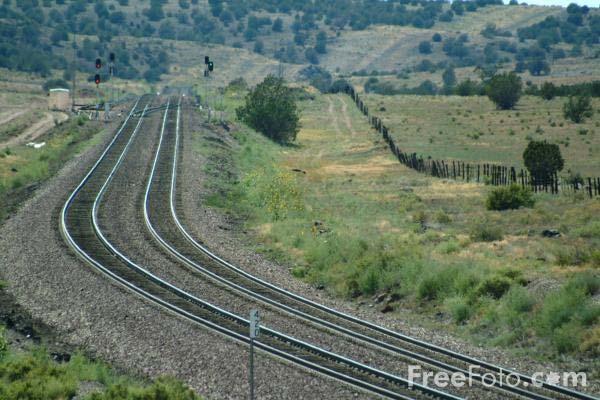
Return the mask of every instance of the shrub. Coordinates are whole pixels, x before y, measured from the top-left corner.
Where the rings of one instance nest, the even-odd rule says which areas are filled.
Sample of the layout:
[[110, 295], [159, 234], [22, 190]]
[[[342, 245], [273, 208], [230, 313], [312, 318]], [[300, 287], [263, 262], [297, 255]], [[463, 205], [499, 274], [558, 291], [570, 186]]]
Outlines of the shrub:
[[564, 353], [576, 350], [582, 344], [585, 329], [594, 325], [600, 317], [600, 305], [596, 304], [591, 300], [590, 289], [587, 284], [589, 274], [585, 274], [571, 278], [560, 290], [547, 294], [537, 317], [533, 322], [535, 328], [539, 335], [549, 338], [551, 342], [558, 352]]
[[501, 229], [497, 226], [486, 221], [481, 221], [473, 226], [470, 232], [470, 236], [473, 241], [490, 242], [500, 240], [504, 237]]
[[282, 143], [294, 141], [298, 132], [300, 127], [299, 120], [299, 116], [293, 91], [285, 85], [283, 79], [272, 76], [268, 76], [266, 79], [247, 94], [244, 105], [236, 109], [237, 117], [251, 127], [273, 140]]
[[521, 207], [533, 207], [535, 202], [531, 190], [527, 189], [515, 184], [508, 187], [499, 187], [492, 190], [489, 194], [486, 201], [486, 208], [489, 210], [499, 210], [517, 209]]
[[455, 240], [452, 240], [441, 243], [437, 248], [443, 254], [450, 254], [456, 252], [461, 249], [460, 248], [460, 243], [459, 243]]
[[432, 47], [430, 42], [428, 41], [424, 41], [420, 42], [418, 47], [419, 53], [424, 54], [430, 54], [432, 51]]
[[245, 176], [242, 183], [246, 189], [246, 195], [249, 202], [255, 206], [267, 212], [272, 220], [278, 220], [285, 219], [290, 212], [301, 210], [304, 206], [302, 192], [296, 180], [296, 177], [291, 172], [278, 170], [269, 171], [263, 170], [254, 170]]
[[509, 290], [511, 286], [511, 282], [508, 278], [499, 276], [494, 276], [484, 280], [478, 287], [477, 292], [480, 296], [489, 296], [495, 299], [499, 299]]
[[566, 103], [564, 104], [563, 109], [564, 118], [569, 119], [575, 123], [580, 123], [593, 115], [593, 111], [591, 103], [591, 98], [587, 94], [582, 96], [570, 96]]
[[541, 87], [540, 90], [540, 96], [546, 100], [551, 100], [556, 96], [557, 90], [556, 86], [551, 82], [544, 82]]
[[446, 300], [445, 305], [446, 308], [452, 317], [455, 323], [460, 324], [464, 323], [469, 319], [471, 312], [471, 307], [466, 300], [461, 297], [454, 297]]
[[486, 87], [486, 92], [489, 98], [501, 109], [513, 109], [520, 98], [522, 90], [522, 83], [521, 78], [511, 71], [510, 73], [505, 73], [494, 75]]
[[419, 299], [424, 300], [432, 300], [437, 299], [440, 292], [442, 291], [443, 287], [441, 280], [434, 276], [430, 276], [423, 279], [419, 284], [417, 288], [417, 295]]

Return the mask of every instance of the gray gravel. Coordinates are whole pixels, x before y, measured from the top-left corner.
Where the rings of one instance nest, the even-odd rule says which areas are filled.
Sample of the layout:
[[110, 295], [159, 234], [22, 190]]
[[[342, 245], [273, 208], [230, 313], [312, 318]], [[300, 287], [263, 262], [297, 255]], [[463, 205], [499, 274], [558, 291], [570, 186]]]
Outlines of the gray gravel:
[[[399, 358], [379, 349], [374, 350], [338, 334], [332, 334], [304, 321], [281, 312], [216, 285], [199, 274], [193, 273], [168, 257], [154, 244], [154, 240], [148, 235], [142, 219], [143, 196], [147, 179], [158, 143], [161, 117], [157, 115], [145, 122], [141, 129], [142, 134], [138, 135], [133, 142], [130, 150], [116, 174], [100, 207], [100, 224], [108, 239], [123, 253], [139, 265], [172, 284], [202, 299], [238, 315], [246, 316], [252, 308], [260, 308], [264, 325], [331, 351], [393, 373], [405, 376], [408, 366]], [[499, 398], [479, 391], [478, 398]], [[468, 395], [465, 387], [463, 395]]]
[[[432, 329], [421, 326], [412, 319], [404, 317], [401, 310], [385, 314], [379, 312], [368, 303], [351, 302], [329, 296], [325, 291], [319, 290], [295, 278], [291, 275], [289, 266], [279, 265], [252, 250], [255, 245], [240, 227], [239, 221], [235, 221], [213, 208], [206, 207], [203, 203], [203, 199], [212, 194], [205, 184], [204, 166], [207, 161], [195, 148], [206, 135], [211, 137], [210, 141], [234, 148], [238, 145], [228, 132], [221, 129], [217, 133], [197, 128], [197, 122], [190, 115], [184, 119], [183, 167], [178, 179], [182, 197], [183, 208], [180, 217], [190, 233], [218, 255], [251, 273], [281, 287], [318, 302], [341, 311], [386, 327], [395, 331], [466, 354], [472, 357], [513, 369], [526, 374], [571, 371], [581, 371], [596, 372], [597, 360], [574, 360], [566, 357], [555, 363], [542, 363], [523, 356], [516, 356], [505, 349], [476, 346], [439, 329]], [[600, 383], [597, 379], [588, 381], [588, 388], [579, 388], [589, 393], [600, 394]], [[222, 168], [223, 173], [229, 173], [226, 168]]]
[[[167, 313], [114, 284], [78, 260], [64, 244], [57, 229], [59, 210], [68, 195], [99, 155], [110, 136], [104, 135], [103, 143], [88, 150], [66, 165], [57, 176], [41, 187], [33, 198], [26, 202], [17, 214], [3, 225], [0, 232], [0, 277], [9, 284], [8, 290], [31, 315], [49, 325], [68, 343], [132, 373], [150, 377], [173, 375], [182, 379], [198, 392], [210, 398], [229, 399], [244, 398], [247, 392], [247, 356], [246, 347], [196, 325]], [[257, 395], [262, 399], [371, 398], [363, 393], [329, 379], [258, 353], [257, 358]]]

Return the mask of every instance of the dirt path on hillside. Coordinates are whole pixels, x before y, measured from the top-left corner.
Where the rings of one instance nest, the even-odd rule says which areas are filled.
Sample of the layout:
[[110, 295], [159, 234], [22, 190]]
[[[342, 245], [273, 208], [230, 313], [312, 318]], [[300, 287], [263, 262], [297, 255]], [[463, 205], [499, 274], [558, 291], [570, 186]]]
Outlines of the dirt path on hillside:
[[348, 114], [348, 109], [347, 104], [345, 100], [342, 96], [338, 96], [338, 98], [342, 104], [342, 113], [345, 125], [346, 125], [352, 136], [356, 136], [356, 131], [355, 131], [350, 118]]
[[334, 103], [330, 97], [326, 97], [329, 105], [328, 109], [328, 113], [331, 117], [334, 129], [337, 135], [341, 135], [343, 133], [342, 132], [339, 126], [338, 116], [336, 112], [335, 111], [335, 107]]
[[59, 122], [63, 122], [68, 119], [68, 115], [60, 112], [46, 112], [43, 118], [26, 129], [20, 134], [0, 144], [0, 149], [8, 147], [14, 146], [33, 141], [40, 137], [53, 127], [55, 126], [55, 119]]
[[9, 112], [0, 114], [0, 125], [3, 125], [8, 123], [21, 116], [30, 110], [27, 109], [22, 109], [16, 112]]

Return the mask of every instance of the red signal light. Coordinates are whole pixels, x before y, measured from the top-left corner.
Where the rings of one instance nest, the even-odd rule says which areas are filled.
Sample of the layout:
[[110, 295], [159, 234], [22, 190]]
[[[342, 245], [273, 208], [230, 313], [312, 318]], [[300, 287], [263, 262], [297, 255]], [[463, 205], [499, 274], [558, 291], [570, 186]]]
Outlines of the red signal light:
[[101, 81], [100, 76], [101, 75], [97, 74], [95, 76], [95, 81], [96, 85], [99, 85]]
[[96, 69], [100, 69], [102, 66], [101, 59], [99, 58], [97, 58], [95, 63]]

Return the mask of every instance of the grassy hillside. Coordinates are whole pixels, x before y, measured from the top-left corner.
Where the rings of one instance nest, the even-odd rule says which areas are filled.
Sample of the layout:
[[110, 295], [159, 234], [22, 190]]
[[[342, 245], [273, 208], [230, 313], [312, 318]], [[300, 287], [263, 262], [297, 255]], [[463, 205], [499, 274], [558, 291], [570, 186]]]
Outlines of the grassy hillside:
[[[569, 170], [588, 176], [596, 176], [600, 170], [600, 115], [596, 115], [581, 124], [575, 124], [564, 118], [562, 109], [564, 101], [563, 97], [547, 101], [539, 97], [525, 96], [513, 111], [499, 111], [487, 97], [477, 96], [470, 97], [448, 96], [416, 96], [412, 95], [384, 96], [369, 94], [365, 100], [373, 114], [379, 116], [390, 129], [394, 137], [405, 152], [413, 152], [441, 160], [459, 160], [475, 163], [485, 163], [490, 162], [523, 168], [522, 153], [530, 140], [545, 140], [558, 144], [565, 160], [564, 174]], [[594, 98], [594, 108], [598, 109], [600, 102]]]
[[[475, 10], [459, 13], [454, 6], [441, 2], [364, 3], [358, 0], [339, 0], [308, 5], [277, 0], [242, 2], [238, 0], [99, 1], [91, 3], [81, 0], [63, 2], [6, 0], [0, 6], [0, 41], [1, 67], [58, 76], [75, 64], [85, 80], [95, 73], [93, 64], [96, 57], [107, 59], [110, 51], [117, 55], [117, 76], [127, 79], [144, 79], [152, 83], [179, 78], [191, 68], [189, 77], [197, 77], [203, 66], [202, 57], [208, 53], [215, 59], [219, 78], [223, 81], [240, 75], [253, 83], [256, 76], [276, 71], [276, 64], [283, 62], [287, 77], [294, 77], [302, 64], [317, 63], [333, 73], [347, 74], [358, 71], [391, 71], [390, 79], [398, 85], [419, 83], [423, 77], [414, 69], [426, 59], [432, 63], [430, 79], [439, 83], [444, 66], [452, 64], [457, 68], [466, 67], [458, 75], [476, 77], [475, 67], [485, 65], [506, 69], [514, 68], [518, 50], [531, 48], [539, 39], [520, 40], [519, 30], [553, 17], [566, 21], [570, 14], [558, 7], [485, 5], [496, 1], [468, 2]], [[591, 25], [598, 13], [596, 8], [583, 15], [581, 31], [589, 28], [593, 39], [576, 39], [550, 44], [544, 57], [551, 67], [549, 77], [565, 80], [586, 79], [599, 73], [595, 58], [598, 54], [597, 27]], [[467, 55], [458, 58], [443, 51], [445, 41], [468, 34]], [[432, 43], [431, 53], [421, 54], [417, 46], [425, 40]], [[569, 59], [558, 58], [552, 51], [561, 49]], [[484, 53], [487, 45], [496, 55], [486, 59]], [[495, 31], [481, 35], [489, 24], [495, 24]], [[510, 51], [499, 49], [500, 41], [508, 43]], [[441, 42], [432, 42], [434, 33], [441, 34]], [[68, 70], [64, 78], [71, 78]], [[401, 73], [402, 79], [394, 78]]]
[[[259, 250], [290, 266], [292, 274], [324, 288], [332, 294], [355, 300], [364, 307], [372, 307], [374, 295], [388, 294], [391, 301], [372, 308], [383, 312], [401, 310], [403, 318], [410, 318], [467, 336], [481, 343], [506, 346], [539, 357], [553, 357], [559, 354], [575, 354], [584, 359], [598, 354], [598, 319], [600, 309], [593, 299], [598, 295], [599, 231], [593, 216], [598, 213], [598, 202], [580, 195], [566, 196], [535, 195], [535, 207], [502, 212], [486, 210], [485, 200], [492, 188], [488, 186], [436, 179], [411, 171], [397, 162], [379, 135], [375, 134], [347, 96], [313, 94], [314, 100], [301, 101], [302, 127], [294, 147], [279, 147], [253, 131], [243, 128], [234, 134], [240, 146], [236, 152], [207, 144], [199, 147], [206, 154], [219, 153], [219, 165], [206, 165], [214, 179], [207, 183], [216, 193], [205, 202], [216, 207], [224, 207], [242, 217]], [[225, 165], [233, 165], [240, 175], [216, 174]], [[541, 234], [547, 229], [558, 229], [562, 236], [548, 239]], [[228, 100], [230, 106], [240, 103], [231, 96]], [[564, 312], [569, 317], [554, 319], [556, 315]]]

